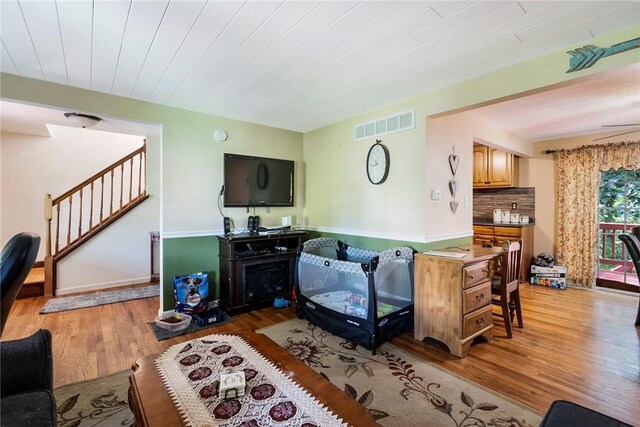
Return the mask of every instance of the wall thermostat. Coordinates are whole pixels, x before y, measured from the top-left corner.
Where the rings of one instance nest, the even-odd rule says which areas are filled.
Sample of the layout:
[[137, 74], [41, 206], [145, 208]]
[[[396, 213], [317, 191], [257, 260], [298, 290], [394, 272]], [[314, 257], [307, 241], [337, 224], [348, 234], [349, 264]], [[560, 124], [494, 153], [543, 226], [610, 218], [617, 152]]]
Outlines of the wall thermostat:
[[442, 191], [438, 189], [435, 189], [431, 191], [431, 199], [435, 201], [437, 200], [441, 200], [442, 198]]
[[223, 141], [227, 140], [228, 136], [228, 133], [224, 130], [216, 130], [214, 134], [214, 138], [218, 141]]

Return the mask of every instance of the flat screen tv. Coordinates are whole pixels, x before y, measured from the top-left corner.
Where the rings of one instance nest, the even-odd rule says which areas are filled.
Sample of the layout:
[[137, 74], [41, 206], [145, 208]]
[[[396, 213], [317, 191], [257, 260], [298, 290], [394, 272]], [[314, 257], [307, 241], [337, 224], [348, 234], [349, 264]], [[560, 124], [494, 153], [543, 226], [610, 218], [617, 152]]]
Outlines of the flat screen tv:
[[294, 161], [224, 153], [224, 207], [294, 206]]

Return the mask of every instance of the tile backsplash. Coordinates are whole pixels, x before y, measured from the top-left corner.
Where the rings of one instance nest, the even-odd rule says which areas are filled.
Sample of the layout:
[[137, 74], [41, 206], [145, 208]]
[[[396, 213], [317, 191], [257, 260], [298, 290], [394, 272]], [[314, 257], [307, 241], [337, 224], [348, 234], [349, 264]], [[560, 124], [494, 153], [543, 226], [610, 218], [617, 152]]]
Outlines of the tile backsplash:
[[[473, 214], [474, 220], [487, 220], [491, 221], [493, 218], [493, 210], [497, 208], [519, 213], [521, 215], [528, 215], [531, 222], [534, 222], [535, 208], [535, 188], [531, 187], [522, 187], [518, 188], [492, 189], [473, 190]], [[512, 203], [517, 203], [517, 209], [512, 209]]]

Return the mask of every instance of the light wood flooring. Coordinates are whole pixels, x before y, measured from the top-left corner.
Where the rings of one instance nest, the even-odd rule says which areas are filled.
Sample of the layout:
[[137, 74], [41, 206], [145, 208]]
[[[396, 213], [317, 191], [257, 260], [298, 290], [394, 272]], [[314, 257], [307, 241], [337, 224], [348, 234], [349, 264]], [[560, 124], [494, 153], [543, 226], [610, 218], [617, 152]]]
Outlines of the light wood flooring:
[[[569, 288], [563, 291], [524, 284], [521, 288], [525, 329], [514, 328], [514, 339], [506, 338], [504, 327], [498, 317], [494, 318], [494, 340], [473, 345], [467, 357], [459, 359], [449, 354], [442, 344], [428, 339], [417, 343], [409, 332], [393, 339], [393, 343], [442, 367], [508, 396], [544, 413], [554, 399], [570, 400], [634, 425], [640, 425], [640, 328], [633, 325], [638, 304], [638, 296], [608, 291], [594, 291]], [[157, 316], [159, 298], [150, 298], [65, 312], [40, 315], [39, 311], [46, 301], [45, 296], [16, 300], [1, 340], [25, 337], [40, 328], [48, 328], [53, 333], [54, 379], [56, 387], [77, 381], [95, 378], [130, 368], [135, 360], [144, 355], [158, 352], [176, 343], [217, 332], [229, 332], [242, 327], [257, 329], [295, 317], [293, 308], [277, 309], [269, 308], [234, 316], [233, 322], [158, 343], [147, 324]]]

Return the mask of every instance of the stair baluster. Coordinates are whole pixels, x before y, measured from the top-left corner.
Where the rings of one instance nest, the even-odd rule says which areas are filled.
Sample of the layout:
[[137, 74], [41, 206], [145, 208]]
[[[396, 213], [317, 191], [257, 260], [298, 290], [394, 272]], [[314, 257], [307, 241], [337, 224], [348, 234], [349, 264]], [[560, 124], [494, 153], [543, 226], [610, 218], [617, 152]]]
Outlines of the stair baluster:
[[[50, 193], [45, 196], [46, 245], [45, 266], [45, 296], [51, 296], [55, 293], [56, 275], [56, 263], [148, 198], [146, 187], [146, 143], [143, 146], [107, 167], [60, 196], [52, 199]], [[95, 200], [94, 184], [100, 179], [100, 193], [99, 198], [100, 210], [98, 223], [94, 224], [93, 212]], [[105, 196], [105, 177], [109, 177], [108, 193], [109, 213], [105, 216], [104, 210]], [[138, 167], [138, 192], [134, 195], [133, 188], [134, 167]], [[116, 192], [119, 179], [119, 207], [114, 213], [114, 188]], [[55, 215], [55, 249], [51, 250], [52, 242], [52, 236], [51, 223]], [[90, 193], [89, 206], [85, 206], [86, 202], [84, 195], [85, 187], [89, 187]], [[66, 232], [66, 243], [61, 248], [59, 239], [61, 231]], [[124, 189], [124, 182], [127, 171], [129, 182], [128, 200]], [[63, 215], [68, 215], [65, 222], [66, 230], [61, 230], [60, 220]], [[85, 208], [89, 208], [89, 221], [83, 220], [83, 212]], [[66, 201], [65, 208], [61, 212], [61, 204]], [[73, 220], [77, 216], [77, 228]], [[72, 202], [75, 196], [78, 203]], [[145, 171], [144, 178], [142, 172], [143, 167]]]

